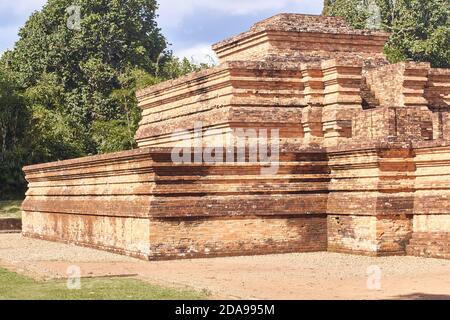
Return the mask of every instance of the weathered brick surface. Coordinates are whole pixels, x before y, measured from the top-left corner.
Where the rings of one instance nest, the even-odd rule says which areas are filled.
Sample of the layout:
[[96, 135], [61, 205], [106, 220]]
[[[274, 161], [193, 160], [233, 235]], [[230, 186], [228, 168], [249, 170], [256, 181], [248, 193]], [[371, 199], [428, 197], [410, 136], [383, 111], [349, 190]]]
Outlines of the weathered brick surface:
[[265, 217], [246, 215], [246, 218], [232, 218], [228, 217], [220, 218], [178, 219], [152, 220], [150, 228], [150, 259], [205, 257], [239, 255], [253, 255], [275, 253], [305, 252], [326, 251], [327, 247], [327, 236], [324, 231], [327, 227], [327, 220], [325, 215], [305, 216], [294, 215], [290, 216], [269, 216]]
[[351, 253], [378, 256], [397, 255], [401, 255], [405, 254], [406, 247], [411, 237], [412, 231], [411, 216], [392, 215], [387, 218], [371, 216], [362, 216], [328, 215], [328, 250], [335, 252]]
[[170, 161], [171, 148], [142, 148], [135, 151], [59, 162], [52, 165], [45, 164], [25, 168], [30, 187], [23, 205], [24, 235], [50, 240], [67, 242], [85, 246], [90, 246], [148, 259], [174, 258], [207, 256], [314, 251], [326, 249], [326, 213], [328, 176], [329, 172], [325, 152], [318, 150], [281, 153], [279, 171], [273, 175], [260, 175], [261, 164], [244, 164], [200, 165], [196, 164], [176, 165]]
[[426, 86], [424, 94], [428, 102], [429, 106], [436, 108], [440, 107], [444, 109], [448, 108], [450, 101], [450, 70], [442, 68], [434, 68], [430, 69]]
[[[215, 128], [219, 136], [228, 130], [236, 128], [275, 128], [280, 129], [280, 136], [284, 142], [293, 137], [302, 137], [303, 133], [301, 125], [302, 106], [304, 106], [304, 86], [301, 80], [300, 63], [281, 63], [229, 62], [210, 70], [197, 73], [147, 89], [140, 91], [138, 95], [143, 113], [143, 118], [136, 136], [139, 147], [152, 146], [167, 146], [180, 145], [180, 141], [193, 139], [195, 123], [201, 122], [204, 129], [210, 131]], [[215, 140], [211, 137], [203, 142], [210, 145]], [[187, 136], [184, 132], [174, 137], [173, 133], [183, 130], [188, 132]]]
[[416, 164], [415, 181], [415, 196], [412, 240], [409, 244], [407, 250], [408, 254], [429, 257], [446, 258], [450, 258], [450, 148], [449, 146], [444, 147], [434, 146], [432, 142], [428, 142], [429, 146], [418, 144], [416, 151], [415, 164]]
[[[409, 254], [450, 259], [450, 146], [449, 69], [433, 69], [428, 63], [406, 62], [389, 65], [381, 50], [389, 35], [384, 33], [352, 29], [340, 18], [290, 14], [282, 14], [260, 22], [249, 31], [213, 46], [221, 61], [219, 66], [141, 90], [137, 94], [143, 117], [136, 135], [139, 150], [32, 166], [24, 168], [29, 187], [24, 205], [23, 232], [28, 236], [89, 246], [150, 259], [164, 259], [327, 250], [372, 255]], [[281, 149], [277, 173], [261, 176], [262, 163], [237, 162], [225, 164], [174, 164], [171, 158], [172, 148], [189, 146], [201, 142], [195, 129], [198, 122], [202, 123], [203, 134], [208, 133], [201, 141], [203, 147], [218, 147], [221, 141], [236, 138], [235, 129], [278, 129]], [[260, 140], [255, 136], [245, 142], [247, 147], [255, 146]]]
[[335, 17], [328, 17], [308, 15], [288, 14], [281, 14], [255, 24], [249, 31], [218, 43], [212, 47], [222, 62], [233, 60], [260, 60], [287, 57], [306, 61], [328, 59], [338, 56], [345, 56], [354, 55], [368, 58], [381, 57], [384, 44], [389, 37], [387, 33], [352, 29], [343, 19]]
[[378, 108], [367, 110], [362, 114], [358, 113], [354, 116], [352, 124], [353, 136], [356, 139], [363, 139], [382, 140], [386, 138], [393, 137], [397, 140], [410, 141], [414, 141], [433, 140], [435, 134], [441, 136], [442, 126], [435, 126], [435, 116], [430, 110], [413, 107], [378, 107]]
[[424, 96], [425, 89], [427, 85], [430, 68], [430, 63], [404, 62], [383, 66], [370, 70], [366, 74], [367, 85], [374, 93], [381, 106], [427, 106], [427, 101]]
[[21, 219], [15, 218], [7, 218], [5, 219], [0, 219], [0, 233], [4, 233], [19, 232], [22, 228], [22, 226]]
[[54, 212], [41, 212], [35, 211], [31, 212], [25, 211], [23, 214], [23, 225], [22, 232], [24, 236], [51, 241], [61, 242], [74, 244], [82, 246], [90, 247], [145, 259], [149, 258], [150, 252], [149, 238], [150, 236], [150, 220], [147, 218], [98, 215], [90, 215], [87, 209], [84, 214], [65, 214]]
[[450, 215], [416, 215], [413, 220], [413, 237], [407, 248], [408, 254], [427, 257], [445, 258], [450, 259]]

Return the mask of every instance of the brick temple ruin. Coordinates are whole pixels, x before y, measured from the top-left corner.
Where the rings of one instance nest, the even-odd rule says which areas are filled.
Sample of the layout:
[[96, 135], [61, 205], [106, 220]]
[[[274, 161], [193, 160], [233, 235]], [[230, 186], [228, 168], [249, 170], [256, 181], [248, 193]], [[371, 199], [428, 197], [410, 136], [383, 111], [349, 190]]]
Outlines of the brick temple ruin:
[[[25, 167], [29, 188], [23, 207], [23, 236], [64, 242], [107, 250], [151, 260], [297, 252], [327, 251], [380, 256], [399, 254], [450, 259], [450, 69], [432, 69], [429, 63], [407, 62], [388, 64], [382, 49], [389, 36], [383, 32], [351, 29], [341, 18], [292, 14], [281, 14], [256, 24], [247, 32], [213, 45], [221, 64], [216, 67], [144, 89], [137, 93], [143, 117], [136, 138], [139, 148], [135, 150]], [[171, 153], [174, 147], [192, 145], [200, 138], [193, 128], [200, 122], [208, 133], [200, 140], [203, 146], [216, 146], [223, 138], [234, 139], [235, 128], [278, 129], [280, 147], [277, 173], [261, 175], [262, 162], [208, 163], [173, 163]], [[258, 138], [248, 141], [248, 145], [258, 143]]]

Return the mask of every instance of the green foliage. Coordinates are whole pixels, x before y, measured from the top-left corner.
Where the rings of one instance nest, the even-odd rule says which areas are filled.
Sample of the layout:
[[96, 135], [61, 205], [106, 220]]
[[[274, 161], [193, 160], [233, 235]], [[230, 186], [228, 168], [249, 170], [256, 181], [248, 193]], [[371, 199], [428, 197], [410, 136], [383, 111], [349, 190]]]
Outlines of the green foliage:
[[22, 200], [10, 200], [8, 201], [0, 201], [0, 219], [11, 218], [21, 218], [21, 208]]
[[[78, 138], [82, 143], [84, 153], [97, 153], [97, 146], [92, 136], [93, 124], [99, 121], [119, 120], [122, 116], [121, 107], [110, 95], [114, 90], [122, 88], [118, 77], [129, 69], [138, 67], [150, 73], [155, 71], [155, 62], [160, 55], [169, 55], [165, 50], [167, 44], [155, 22], [157, 3], [153, 0], [101, 0], [97, 1], [83, 0], [49, 0], [42, 10], [33, 14], [19, 34], [20, 38], [9, 58], [11, 69], [17, 74], [21, 86], [28, 89], [38, 84], [43, 75], [52, 74], [55, 85], [62, 89], [61, 107], [58, 111], [78, 125]], [[80, 6], [81, 10], [80, 30], [68, 28], [67, 23], [74, 14], [66, 9], [73, 5]]]
[[120, 89], [114, 90], [109, 97], [121, 108], [119, 111], [122, 116], [117, 119], [108, 121], [100, 120], [94, 122], [93, 131], [93, 138], [98, 147], [98, 151], [102, 153], [132, 149], [136, 147], [134, 136], [141, 118], [141, 113], [137, 103], [135, 92], [144, 87], [156, 84], [161, 80], [141, 69], [135, 69], [129, 70], [125, 73], [119, 76]]
[[30, 116], [28, 110], [25, 106], [22, 95], [17, 87], [11, 74], [2, 66], [0, 66], [0, 199], [3, 195], [11, 197], [16, 197], [18, 193], [23, 192], [24, 179], [20, 169], [25, 162], [26, 151], [20, 142], [26, 138], [26, 130], [27, 122]]
[[385, 51], [391, 63], [405, 60], [428, 61], [435, 67], [450, 67], [450, 25], [449, 20], [450, 4], [449, 0], [431, 0], [427, 1], [417, 0], [325, 0], [324, 14], [343, 17], [353, 26], [357, 28], [364, 28], [371, 17], [370, 6], [376, 5], [379, 9], [381, 22], [380, 28], [392, 33]]
[[31, 117], [28, 128], [32, 138], [28, 143], [28, 147], [32, 152], [32, 156], [28, 162], [43, 162], [55, 160], [61, 160], [70, 157], [82, 156], [83, 152], [83, 147], [78, 138], [78, 133], [79, 125], [70, 119], [69, 115], [65, 113], [63, 108], [64, 102], [64, 88], [58, 83], [55, 74], [44, 73], [35, 85], [25, 90], [24, 95], [28, 107], [31, 113]]
[[[20, 38], [13, 50], [5, 53], [0, 59], [0, 143], [1, 150], [0, 199], [23, 194], [25, 183], [21, 169], [23, 165], [72, 158], [86, 155], [131, 149], [135, 147], [134, 135], [141, 117], [135, 94], [138, 89], [205, 68], [207, 65], [196, 66], [185, 59], [181, 61], [173, 56], [167, 49], [167, 43], [155, 21], [157, 5], [156, 0], [49, 0], [42, 10], [33, 14], [19, 33]], [[74, 5], [81, 7], [80, 28], [69, 28], [68, 23], [75, 12], [66, 9]]]
[[324, 0], [324, 7], [322, 13], [322, 15], [326, 15], [327, 16], [331, 15], [330, 13], [330, 9], [331, 9], [335, 0]]
[[[131, 66], [138, 66], [147, 71], [153, 71], [154, 63], [167, 46], [165, 38], [161, 34], [155, 22], [157, 5], [155, 0], [49, 0], [42, 10], [33, 14], [19, 34], [20, 38], [14, 51], [14, 63], [21, 72], [24, 83], [32, 85], [42, 72], [55, 72], [67, 88], [77, 88], [80, 83], [84, 84], [87, 76], [83, 71], [83, 65], [90, 64], [91, 70], [93, 62], [98, 62], [120, 72]], [[67, 22], [71, 17], [71, 13], [66, 10], [73, 5], [81, 7], [81, 13], [80, 30], [73, 30], [67, 27]], [[97, 69], [105, 69], [100, 64]]]
[[363, 29], [366, 27], [368, 18], [369, 18], [369, 13], [367, 9], [367, 2], [362, 0], [329, 0], [325, 1], [324, 10], [325, 15], [344, 17], [350, 25], [354, 27], [359, 29]]
[[399, 54], [390, 57], [392, 62], [396, 62], [404, 58], [419, 61], [430, 61], [434, 67], [450, 67], [450, 24], [449, 20], [450, 4], [449, 0], [434, 0], [430, 1], [412, 0], [399, 0], [395, 8], [394, 6], [393, 22], [386, 29], [393, 33], [387, 46], [389, 52], [393, 50], [398, 50]]
[[211, 67], [210, 65], [204, 63], [199, 65], [194, 64], [190, 62], [187, 58], [181, 60], [177, 58], [173, 58], [166, 63], [162, 71], [162, 77], [168, 79], [172, 79], [180, 77], [189, 73], [196, 72], [206, 68]]
[[0, 157], [4, 155], [7, 150], [14, 147], [23, 133], [23, 128], [21, 119], [26, 113], [26, 109], [24, 106], [22, 97], [11, 75], [8, 71], [0, 67], [0, 147]]

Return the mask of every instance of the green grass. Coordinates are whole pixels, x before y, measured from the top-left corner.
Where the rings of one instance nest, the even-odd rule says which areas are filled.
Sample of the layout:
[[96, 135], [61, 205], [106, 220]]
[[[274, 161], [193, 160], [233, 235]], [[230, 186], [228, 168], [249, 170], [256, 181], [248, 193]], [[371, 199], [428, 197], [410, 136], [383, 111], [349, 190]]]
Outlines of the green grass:
[[206, 299], [208, 295], [192, 291], [172, 289], [151, 285], [136, 279], [126, 278], [103, 278], [81, 279], [81, 290], [69, 290], [67, 287], [67, 281], [56, 280], [48, 281], [37, 281], [27, 277], [0, 268], [0, 300], [107, 300], [189, 300]]
[[3, 218], [21, 218], [21, 208], [22, 200], [11, 200], [9, 201], [0, 201], [0, 219]]

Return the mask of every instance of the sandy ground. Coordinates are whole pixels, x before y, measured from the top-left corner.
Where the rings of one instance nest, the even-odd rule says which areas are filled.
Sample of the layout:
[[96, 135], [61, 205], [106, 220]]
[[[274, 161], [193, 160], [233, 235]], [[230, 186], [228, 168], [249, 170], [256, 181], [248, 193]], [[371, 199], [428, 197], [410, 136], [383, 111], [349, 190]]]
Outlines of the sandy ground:
[[[206, 259], [153, 262], [148, 262], [96, 250], [37, 240], [23, 238], [18, 234], [0, 234], [0, 265], [14, 271], [42, 279], [65, 278], [69, 266], [77, 266], [81, 269], [83, 277], [104, 276], [133, 276], [152, 283], [175, 287], [187, 287], [210, 292], [213, 298], [230, 299], [418, 299], [450, 299], [450, 261], [446, 260], [399, 257], [376, 258], [330, 253], [313, 253]], [[376, 270], [381, 270], [380, 281], [381, 289], [368, 289], [368, 282], [377, 284]]]

